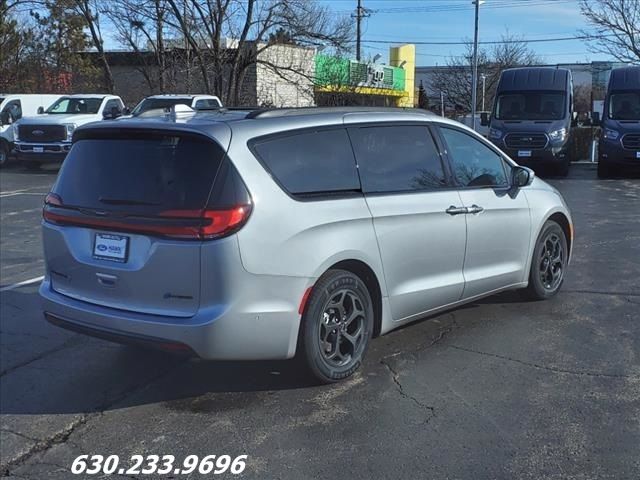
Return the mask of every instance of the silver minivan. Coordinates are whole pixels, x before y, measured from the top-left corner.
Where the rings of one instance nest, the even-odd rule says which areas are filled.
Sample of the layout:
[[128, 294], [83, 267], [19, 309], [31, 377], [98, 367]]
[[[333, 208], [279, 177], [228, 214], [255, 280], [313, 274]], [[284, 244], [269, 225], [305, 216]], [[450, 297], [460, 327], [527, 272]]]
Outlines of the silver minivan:
[[425, 316], [508, 289], [521, 289], [531, 299], [551, 298], [560, 289], [571, 252], [573, 229], [570, 213], [560, 194], [470, 129], [420, 110], [357, 108], [312, 108], [271, 110], [167, 113], [151, 118], [101, 122], [76, 129], [73, 145], [42, 211], [46, 274], [40, 289], [46, 320], [62, 327], [118, 342], [134, 342], [211, 359], [237, 360], [286, 359], [297, 355], [321, 381], [332, 382], [349, 376], [360, 366], [370, 339]]

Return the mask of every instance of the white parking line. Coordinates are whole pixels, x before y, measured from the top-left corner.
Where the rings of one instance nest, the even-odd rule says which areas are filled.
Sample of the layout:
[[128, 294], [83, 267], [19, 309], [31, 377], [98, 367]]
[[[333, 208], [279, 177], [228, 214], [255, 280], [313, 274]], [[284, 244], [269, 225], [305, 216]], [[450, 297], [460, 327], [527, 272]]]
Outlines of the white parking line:
[[24, 286], [39, 282], [43, 280], [45, 276], [40, 276], [30, 279], [26, 280], [9, 285], [1, 287], [0, 288], [0, 292], [8, 291]]
[[4, 213], [3, 216], [13, 216], [17, 215], [30, 213], [42, 211], [42, 208], [35, 208], [33, 209], [29, 209]]
[[7, 193], [0, 193], [0, 198], [2, 198], [21, 195], [26, 195], [43, 196], [43, 197], [47, 195], [47, 193], [35, 192], [9, 192]]

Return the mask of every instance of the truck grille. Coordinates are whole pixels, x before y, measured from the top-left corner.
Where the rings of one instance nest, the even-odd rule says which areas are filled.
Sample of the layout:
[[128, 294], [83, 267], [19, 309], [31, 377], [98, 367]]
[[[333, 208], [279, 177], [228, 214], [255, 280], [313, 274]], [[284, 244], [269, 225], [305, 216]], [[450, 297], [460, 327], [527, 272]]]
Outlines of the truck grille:
[[508, 148], [519, 149], [542, 149], [546, 147], [548, 141], [547, 136], [543, 133], [508, 133], [505, 138], [505, 143]]
[[623, 136], [622, 141], [623, 146], [625, 149], [636, 150], [640, 150], [640, 134], [627, 134]]
[[42, 142], [57, 142], [66, 140], [66, 127], [63, 125], [19, 125], [19, 129], [18, 132], [20, 141], [33, 142], [41, 143]]

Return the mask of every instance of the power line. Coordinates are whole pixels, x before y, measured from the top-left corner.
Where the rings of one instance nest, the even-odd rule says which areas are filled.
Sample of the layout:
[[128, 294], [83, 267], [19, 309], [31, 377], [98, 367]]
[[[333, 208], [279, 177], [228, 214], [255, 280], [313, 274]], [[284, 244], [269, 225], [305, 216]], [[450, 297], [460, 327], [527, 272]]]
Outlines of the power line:
[[[462, 3], [452, 3], [451, 1], [446, 3], [412, 7], [412, 6], [382, 8], [372, 10], [376, 13], [394, 14], [417, 13], [454, 12], [455, 11], [471, 11], [472, 5], [466, 1]], [[575, 3], [575, 0], [505, 0], [501, 2], [494, 0], [490, 4], [483, 5], [483, 10], [490, 9], [499, 9], [524, 7], [547, 6]], [[349, 11], [338, 11], [335, 13], [349, 13]]]
[[[477, 43], [485, 45], [531, 43], [542, 43], [566, 41], [587, 40], [591, 40], [604, 38], [615, 37], [615, 34], [603, 34], [601, 35], [585, 35], [569, 37], [560, 37], [544, 39], [524, 39], [505, 40], [483, 41]], [[367, 43], [384, 44], [388, 44], [409, 43], [419, 45], [467, 45], [472, 42], [467, 41], [449, 42], [412, 41], [409, 39], [398, 39], [396, 40], [366, 40]]]

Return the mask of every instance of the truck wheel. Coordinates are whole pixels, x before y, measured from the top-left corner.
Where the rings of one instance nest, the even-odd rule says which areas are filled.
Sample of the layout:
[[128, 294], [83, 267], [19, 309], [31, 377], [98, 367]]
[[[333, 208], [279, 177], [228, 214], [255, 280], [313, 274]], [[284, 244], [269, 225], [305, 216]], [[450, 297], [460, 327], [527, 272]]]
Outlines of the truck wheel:
[[609, 166], [605, 163], [601, 161], [599, 161], [597, 167], [597, 174], [598, 178], [602, 179], [606, 179], [611, 177], [611, 170]]
[[569, 172], [570, 164], [569, 160], [565, 160], [565, 161], [556, 167], [556, 173], [558, 176], [565, 177], [567, 176]]
[[8, 146], [5, 142], [1, 142], [0, 145], [0, 168], [6, 166], [9, 161], [9, 150]]
[[29, 161], [25, 161], [24, 164], [27, 170], [33, 171], [37, 171], [40, 170], [41, 165], [40, 163], [36, 161], [31, 160]]

